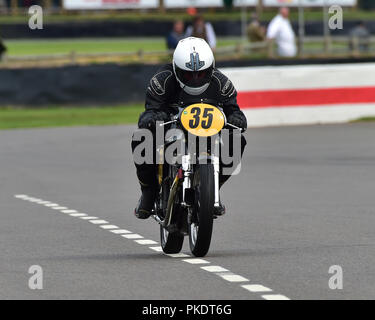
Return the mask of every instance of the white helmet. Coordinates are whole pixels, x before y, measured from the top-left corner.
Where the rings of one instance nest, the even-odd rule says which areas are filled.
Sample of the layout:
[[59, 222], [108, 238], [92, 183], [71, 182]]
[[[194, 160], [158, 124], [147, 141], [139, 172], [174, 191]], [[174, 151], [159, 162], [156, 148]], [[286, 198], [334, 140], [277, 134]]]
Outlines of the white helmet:
[[192, 95], [198, 95], [204, 92], [208, 87], [212, 78], [213, 71], [215, 64], [214, 56], [210, 47], [204, 39], [192, 37], [188, 37], [179, 41], [173, 55], [173, 69], [178, 82], [185, 92]]

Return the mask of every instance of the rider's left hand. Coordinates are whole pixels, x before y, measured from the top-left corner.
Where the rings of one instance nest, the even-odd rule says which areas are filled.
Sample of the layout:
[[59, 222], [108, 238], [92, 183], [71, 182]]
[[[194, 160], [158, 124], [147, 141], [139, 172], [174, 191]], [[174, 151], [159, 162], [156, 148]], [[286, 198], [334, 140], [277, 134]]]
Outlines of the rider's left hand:
[[227, 119], [228, 123], [229, 123], [240, 128], [244, 131], [247, 129], [247, 121], [245, 117], [241, 114], [238, 114], [234, 113], [230, 115], [229, 115]]

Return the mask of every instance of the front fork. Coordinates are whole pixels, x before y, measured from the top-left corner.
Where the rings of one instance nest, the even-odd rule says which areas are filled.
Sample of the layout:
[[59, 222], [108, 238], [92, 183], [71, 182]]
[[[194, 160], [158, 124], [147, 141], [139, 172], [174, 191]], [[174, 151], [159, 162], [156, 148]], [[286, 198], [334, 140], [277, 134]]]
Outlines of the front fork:
[[213, 157], [214, 175], [215, 192], [214, 201], [214, 207], [219, 207], [220, 205], [220, 184], [219, 180], [220, 170], [220, 166], [219, 157], [215, 156], [213, 156]]
[[[183, 182], [182, 187], [183, 195], [183, 199], [181, 205], [184, 207], [189, 207], [189, 203], [188, 199], [189, 197], [188, 193], [191, 192], [192, 188], [193, 172], [193, 167], [191, 161], [191, 155], [182, 155], [182, 162]], [[220, 185], [219, 181], [220, 169], [220, 162], [218, 156], [213, 155], [209, 157], [210, 160], [213, 165], [214, 169], [214, 182], [215, 186], [214, 188], [215, 192], [214, 197], [214, 206], [219, 208], [220, 204]]]
[[191, 190], [193, 175], [193, 168], [190, 154], [188, 154], [182, 156], [182, 169], [183, 177], [182, 192], [183, 196], [182, 197], [182, 201], [181, 205], [184, 207], [188, 207], [189, 206], [188, 195], [187, 196], [188, 190]]

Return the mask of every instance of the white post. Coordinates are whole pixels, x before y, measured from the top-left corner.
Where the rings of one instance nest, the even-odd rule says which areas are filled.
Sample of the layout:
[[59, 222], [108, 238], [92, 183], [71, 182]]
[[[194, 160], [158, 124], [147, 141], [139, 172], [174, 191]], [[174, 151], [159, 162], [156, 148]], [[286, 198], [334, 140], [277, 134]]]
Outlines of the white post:
[[242, 0], [241, 13], [241, 26], [242, 40], [245, 42], [247, 39], [246, 31], [247, 27], [247, 10], [245, 2], [245, 0]]
[[299, 28], [298, 35], [298, 45], [299, 55], [302, 55], [303, 53], [303, 48], [305, 32], [304, 10], [304, 8], [302, 4], [302, 0], [299, 0], [298, 15]]
[[325, 51], [327, 54], [330, 50], [330, 37], [329, 20], [328, 9], [327, 0], [324, 0], [323, 12], [323, 16], [324, 22], [323, 20], [324, 26], [324, 43]]

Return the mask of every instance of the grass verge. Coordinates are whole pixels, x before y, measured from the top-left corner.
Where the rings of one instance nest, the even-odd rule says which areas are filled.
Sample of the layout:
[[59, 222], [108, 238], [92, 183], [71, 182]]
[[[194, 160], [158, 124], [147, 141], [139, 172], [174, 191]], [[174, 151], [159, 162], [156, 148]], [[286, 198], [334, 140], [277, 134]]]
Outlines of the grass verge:
[[[135, 52], [139, 50], [148, 51], [160, 51], [167, 50], [165, 38], [114, 38], [98, 38], [96, 39], [61, 39], [57, 40], [53, 39], [43, 40], [39, 39], [35, 40], [6, 40], [5, 43], [8, 49], [8, 56], [15, 56], [32, 55], [67, 54], [73, 52], [82, 54], [99, 53], [109, 52], [114, 53]], [[241, 39], [232, 37], [233, 38], [218, 38], [218, 47], [221, 47], [235, 44]]]
[[375, 117], [364, 117], [362, 118], [361, 118], [351, 121], [351, 123], [369, 122], [375, 122]]
[[66, 108], [58, 107], [51, 107], [40, 109], [23, 109], [8, 107], [0, 107], [0, 129], [32, 128], [51, 127], [87, 126], [118, 125], [136, 123], [140, 114], [144, 107], [141, 105], [130, 105], [128, 106], [104, 107], [70, 107]]

